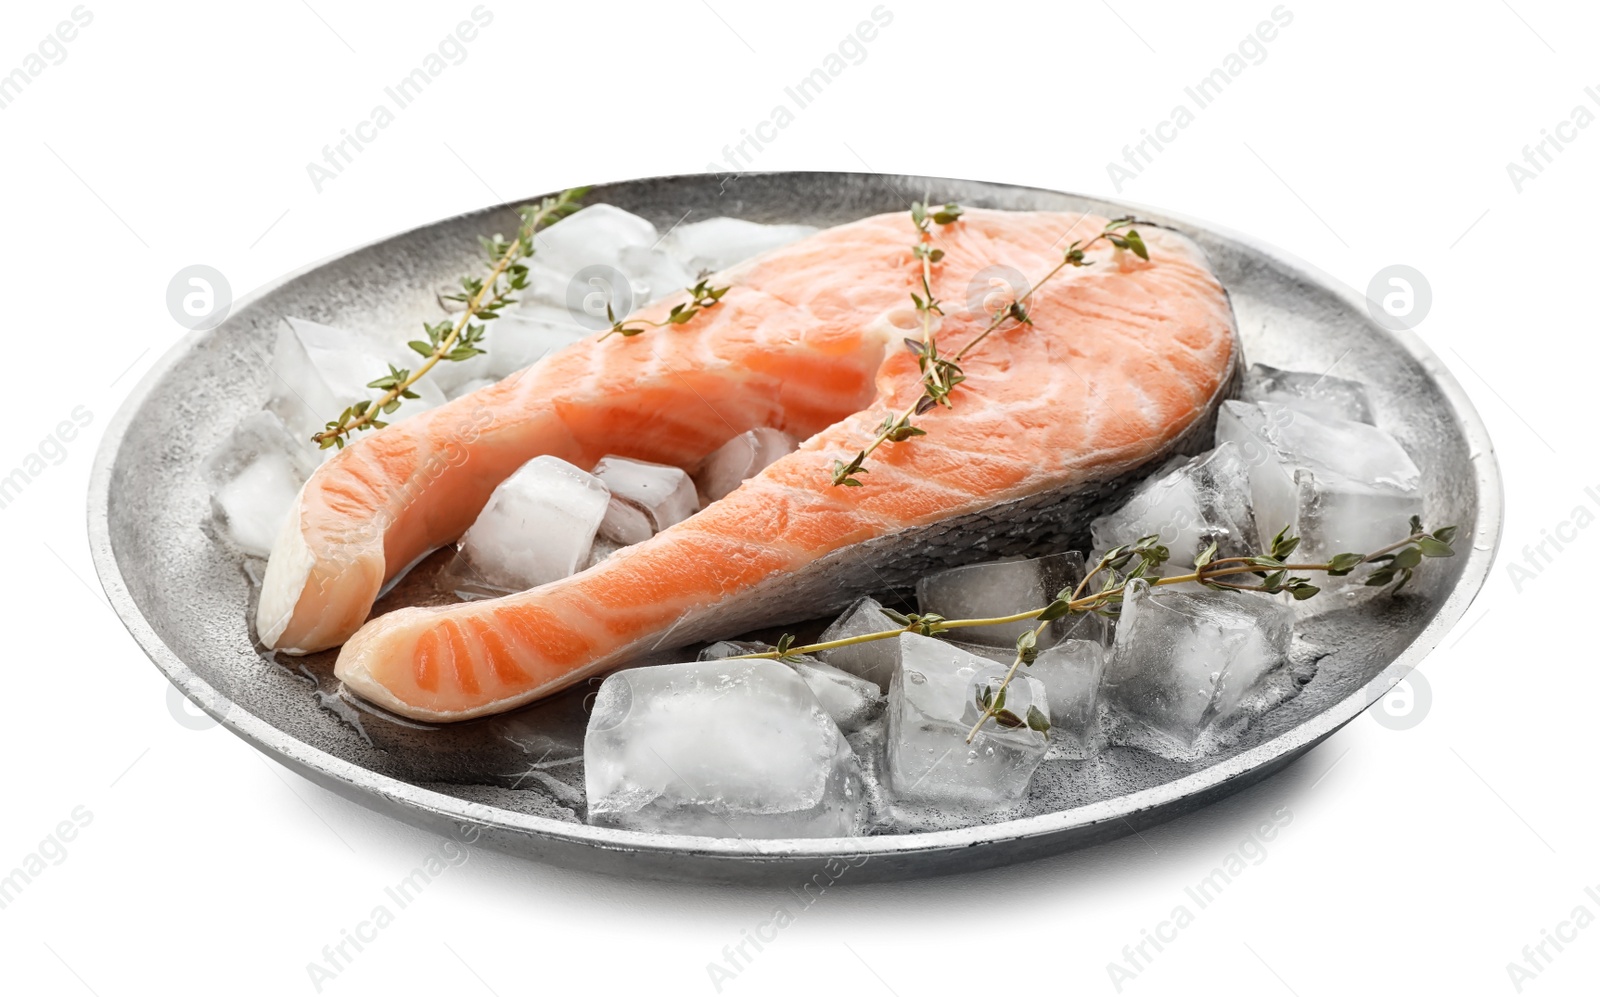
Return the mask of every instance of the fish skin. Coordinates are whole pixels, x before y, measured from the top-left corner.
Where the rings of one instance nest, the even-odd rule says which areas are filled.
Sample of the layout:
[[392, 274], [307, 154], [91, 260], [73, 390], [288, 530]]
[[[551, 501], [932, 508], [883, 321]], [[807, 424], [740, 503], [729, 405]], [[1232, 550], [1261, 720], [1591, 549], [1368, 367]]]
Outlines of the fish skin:
[[[1177, 233], [1142, 226], [1152, 263], [1097, 247], [1088, 268], [1065, 270], [1029, 302], [1034, 325], [1000, 328], [962, 363], [969, 379], [953, 393], [954, 408], [932, 410], [916, 420], [930, 435], [881, 448], [868, 459], [861, 489], [831, 486], [831, 464], [865, 446], [886, 414], [902, 411], [921, 393], [915, 360], [897, 341], [919, 332], [908, 292], [920, 287], [908, 220], [892, 214], [841, 226], [756, 258], [713, 279], [733, 290], [687, 325], [577, 344], [512, 378], [364, 438], [323, 466], [307, 485], [270, 565], [257, 626], [267, 644], [307, 651], [344, 642], [335, 671], [350, 689], [399, 714], [423, 720], [460, 720], [513, 708], [628, 660], [643, 649], [684, 644], [831, 613], [864, 592], [907, 586], [928, 570], [1000, 556], [1081, 546], [1090, 517], [1172, 454], [1203, 450], [1220, 401], [1232, 392], [1241, 358], [1231, 306], [1199, 249]], [[498, 481], [541, 452], [587, 467], [607, 452], [690, 467], [733, 435], [766, 424], [805, 439], [800, 448], [695, 516], [570, 578], [498, 600], [390, 612], [349, 633], [351, 620], [366, 615], [386, 571], [464, 532]], [[1106, 220], [1090, 216], [969, 210], [959, 223], [933, 232], [946, 257], [936, 266], [935, 291], [947, 303], [938, 336], [947, 354], [982, 328], [988, 315], [961, 307], [971, 275], [999, 261], [1036, 276], [1057, 263], [1069, 236], [1097, 233]], [[639, 313], [659, 320], [674, 298]]]

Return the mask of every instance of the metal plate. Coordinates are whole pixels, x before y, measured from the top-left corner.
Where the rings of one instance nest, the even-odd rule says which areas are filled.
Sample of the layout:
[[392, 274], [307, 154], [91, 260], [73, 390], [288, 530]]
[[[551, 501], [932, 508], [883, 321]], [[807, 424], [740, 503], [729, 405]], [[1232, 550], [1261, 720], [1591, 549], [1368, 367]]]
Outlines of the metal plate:
[[[794, 882], [849, 862], [852, 880], [896, 879], [991, 867], [1108, 840], [1187, 812], [1266, 777], [1312, 748], [1397, 683], [1461, 617], [1487, 577], [1501, 530], [1502, 496], [1497, 466], [1485, 429], [1458, 384], [1414, 334], [1385, 332], [1372, 321], [1360, 296], [1285, 254], [1215, 228], [1141, 208], [1039, 189], [935, 178], [831, 173], [745, 174], [723, 185], [711, 174], [632, 181], [596, 188], [586, 200], [617, 204], [667, 229], [685, 214], [829, 225], [906, 207], [922, 191], [973, 206], [1128, 213], [1184, 231], [1206, 249], [1235, 306], [1248, 360], [1297, 369], [1328, 371], [1369, 383], [1382, 427], [1397, 437], [1421, 467], [1428, 522], [1460, 524], [1457, 558], [1431, 562], [1413, 591], [1367, 608], [1326, 613], [1302, 626], [1304, 634], [1331, 651], [1300, 695], [1256, 721], [1224, 749], [1187, 765], [1120, 747], [1086, 763], [1057, 763], [1041, 771], [1024, 818], [954, 830], [836, 839], [714, 839], [602, 829], [571, 821], [538, 758], [581, 749], [583, 687], [510, 717], [430, 731], [326, 702], [332, 654], [277, 663], [263, 659], [248, 630], [253, 591], [241, 558], [215, 537], [201, 463], [239, 416], [266, 401], [274, 326], [287, 314], [355, 329], [405, 329], [437, 316], [434, 289], [477, 267], [478, 235], [516, 228], [509, 206], [454, 218], [376, 243], [288, 276], [241, 303], [217, 329], [191, 335], [170, 350], [123, 403], [97, 454], [89, 495], [89, 532], [97, 569], [113, 606], [153, 661], [183, 693], [245, 740], [301, 774], [353, 800], [441, 833], [464, 834], [504, 851], [581, 868], [669, 879]], [[379, 609], [412, 597], [406, 587], [425, 583], [411, 576]]]

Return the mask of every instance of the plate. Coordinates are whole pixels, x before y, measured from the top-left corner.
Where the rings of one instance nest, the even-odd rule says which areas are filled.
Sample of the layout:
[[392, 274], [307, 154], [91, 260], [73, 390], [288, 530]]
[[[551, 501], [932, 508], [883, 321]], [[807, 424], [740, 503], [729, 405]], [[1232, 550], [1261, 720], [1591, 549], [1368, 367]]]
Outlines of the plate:
[[[950, 830], [834, 839], [727, 839], [655, 834], [586, 826], [572, 820], [573, 757], [581, 757], [586, 685], [512, 715], [437, 730], [354, 708], [331, 692], [332, 651], [305, 659], [265, 658], [248, 630], [256, 569], [215, 535], [201, 464], [240, 416], [266, 401], [275, 326], [289, 315], [356, 329], [401, 330], [438, 317], [435, 289], [478, 267], [478, 236], [517, 227], [510, 204], [450, 219], [374, 243], [291, 274], [240, 302], [219, 326], [186, 336], [143, 378], [111, 422], [96, 457], [89, 494], [89, 533], [97, 571], [114, 608], [155, 665], [191, 700], [244, 740], [313, 782], [412, 824], [534, 859], [596, 871], [666, 879], [788, 883], [847, 870], [852, 881], [899, 879], [992, 867], [1110, 840], [1188, 812], [1267, 777], [1303, 755], [1393, 687], [1460, 619], [1487, 577], [1500, 536], [1503, 494], [1488, 434], [1459, 385], [1417, 336], [1377, 326], [1362, 297], [1289, 255], [1224, 230], [1146, 208], [1035, 188], [928, 177], [799, 172], [643, 179], [596, 187], [585, 203], [608, 202], [646, 217], [664, 231], [683, 217], [733, 216], [759, 222], [834, 225], [876, 213], [906, 210], [923, 192], [971, 206], [1130, 214], [1184, 232], [1203, 246], [1231, 296], [1248, 360], [1366, 381], [1383, 427], [1399, 439], [1420, 466], [1428, 523], [1460, 525], [1456, 557], [1435, 562], [1399, 597], [1313, 617], [1302, 634], [1329, 652], [1301, 694], [1259, 719], [1218, 752], [1186, 764], [1116, 747], [1087, 763], [1046, 763], [1020, 819]], [[432, 560], [408, 575], [379, 609], [420, 597]]]

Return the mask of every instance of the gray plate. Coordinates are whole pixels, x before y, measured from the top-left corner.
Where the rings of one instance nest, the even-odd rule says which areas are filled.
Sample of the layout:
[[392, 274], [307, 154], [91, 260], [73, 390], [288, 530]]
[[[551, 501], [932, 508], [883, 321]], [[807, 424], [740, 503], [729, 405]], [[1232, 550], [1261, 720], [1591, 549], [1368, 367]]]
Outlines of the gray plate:
[[[1488, 435], [1459, 385], [1414, 334], [1384, 332], [1369, 318], [1362, 298], [1297, 260], [1234, 234], [1153, 211], [1052, 191], [958, 180], [857, 174], [789, 173], [742, 176], [722, 189], [713, 175], [647, 179], [599, 187], [589, 197], [644, 215], [664, 230], [685, 214], [829, 225], [906, 207], [920, 191], [973, 206], [1128, 213], [1184, 231], [1206, 249], [1233, 300], [1248, 359], [1296, 369], [1328, 370], [1369, 383], [1382, 425], [1402, 442], [1422, 469], [1429, 523], [1459, 523], [1458, 557], [1429, 563], [1414, 591], [1362, 611], [1334, 611], [1302, 626], [1303, 635], [1331, 651], [1303, 691], [1197, 763], [1173, 763], [1130, 748], [1115, 748], [1091, 762], [1047, 764], [1020, 819], [955, 830], [844, 839], [748, 840], [659, 835], [590, 827], [572, 820], [573, 752], [581, 753], [584, 687], [509, 717], [433, 731], [352, 709], [329, 695], [332, 654], [277, 663], [262, 657], [248, 630], [253, 591], [243, 559], [214, 537], [200, 464], [239, 416], [265, 402], [273, 328], [287, 314], [352, 328], [404, 329], [437, 315], [434, 289], [477, 267], [479, 235], [515, 229], [515, 217], [506, 206], [443, 221], [340, 256], [285, 278], [240, 303], [217, 329], [187, 336], [146, 375], [110, 424], [96, 459], [89, 495], [89, 535], [98, 573], [114, 607], [145, 652], [184, 694], [248, 742], [306, 777], [363, 804], [445, 834], [471, 826], [481, 842], [506, 851], [580, 868], [672, 879], [794, 882], [849, 861], [854, 879], [892, 879], [990, 867], [1108, 840], [1192, 810], [1276, 772], [1351, 720], [1404, 676], [1462, 616], [1489, 571], [1501, 529], [1502, 488]], [[431, 567], [424, 564], [381, 608], [422, 594]]]

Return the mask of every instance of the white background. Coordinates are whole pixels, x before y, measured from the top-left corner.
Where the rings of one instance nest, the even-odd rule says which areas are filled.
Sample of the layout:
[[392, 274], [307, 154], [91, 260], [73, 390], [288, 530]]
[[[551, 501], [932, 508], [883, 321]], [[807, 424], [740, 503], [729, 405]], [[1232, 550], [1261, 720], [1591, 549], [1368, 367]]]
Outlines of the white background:
[[[492, 0], [493, 25], [335, 181], [316, 193], [305, 169], [470, 12], [473, 0], [426, 5], [329, 0], [141, 5], [93, 2], [93, 21], [0, 117], [0, 254], [7, 308], [0, 470], [18, 466], [76, 405], [93, 412], [91, 427], [1, 515], [6, 679], [0, 873], [21, 860], [80, 805], [94, 819], [0, 916], [0, 988], [9, 993], [314, 993], [306, 968], [438, 842], [290, 776], [221, 728], [188, 729], [169, 710], [166, 686], [107, 607], [90, 568], [83, 524], [87, 474], [100, 432], [143, 372], [183, 334], [163, 302], [169, 278], [194, 262], [219, 268], [239, 295], [302, 263], [454, 213], [575, 184], [704, 169], [870, 14], [872, 0], [776, 5], [740, 0], [522, 5]], [[1389, 263], [1414, 265], [1431, 281], [1434, 306], [1418, 330], [1475, 399], [1498, 447], [1509, 508], [1502, 554], [1482, 598], [1424, 665], [1432, 708], [1406, 731], [1361, 717], [1282, 775], [1203, 812], [1101, 848], [981, 875], [885, 886], [838, 886], [782, 933], [723, 993], [1116, 993], [1107, 969], [1276, 808], [1293, 816], [1254, 864], [1122, 993], [1517, 993], [1506, 966], [1581, 905], [1600, 916], [1600, 852], [1595, 843], [1593, 580], [1600, 530], [1583, 529], [1549, 567], [1515, 585], [1506, 567], [1600, 495], [1592, 435], [1597, 127], [1588, 127], [1519, 193], [1505, 168], [1600, 86], [1596, 13], [1550, 0], [1471, 0], [1451, 5], [1290, 0], [1294, 21], [1120, 196], [1223, 224], [1284, 247], [1358, 288]], [[869, 170], [981, 178], [1114, 195], [1107, 168], [1270, 13], [1271, 0], [1189, 3], [922, 4], [890, 0], [894, 23], [757, 160], [757, 169]], [[475, 851], [408, 908], [323, 993], [715, 993], [705, 967], [773, 910], [779, 891], [625, 883]], [[28, 0], [0, 11], [0, 73], [18, 66], [74, 5]], [[1600, 927], [1586, 927], [1523, 992], [1589, 993], [1600, 974]]]

